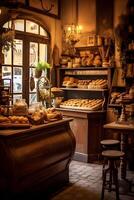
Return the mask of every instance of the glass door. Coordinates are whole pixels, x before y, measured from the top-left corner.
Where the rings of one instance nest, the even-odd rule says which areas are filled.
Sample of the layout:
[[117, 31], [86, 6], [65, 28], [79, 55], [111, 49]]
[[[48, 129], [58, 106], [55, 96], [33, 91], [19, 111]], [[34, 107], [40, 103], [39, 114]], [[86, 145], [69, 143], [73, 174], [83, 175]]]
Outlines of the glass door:
[[7, 52], [4, 52], [4, 61], [2, 67], [2, 79], [4, 80], [4, 84], [5, 86], [9, 86], [11, 89], [12, 97], [12, 101], [15, 102], [17, 98], [18, 99], [22, 98], [23, 81], [23, 40], [15, 39], [13, 44], [13, 48], [9, 48], [11, 49]]
[[35, 89], [31, 91], [30, 88], [30, 81], [31, 77], [35, 77], [35, 68], [36, 64], [40, 61], [47, 61], [47, 45], [42, 43], [30, 42], [30, 49], [29, 53], [30, 51], [29, 58], [29, 78], [30, 76], [29, 83], [29, 104], [33, 104], [33, 103], [37, 102], [37, 83], [38, 79], [36, 78], [34, 78], [35, 85]]

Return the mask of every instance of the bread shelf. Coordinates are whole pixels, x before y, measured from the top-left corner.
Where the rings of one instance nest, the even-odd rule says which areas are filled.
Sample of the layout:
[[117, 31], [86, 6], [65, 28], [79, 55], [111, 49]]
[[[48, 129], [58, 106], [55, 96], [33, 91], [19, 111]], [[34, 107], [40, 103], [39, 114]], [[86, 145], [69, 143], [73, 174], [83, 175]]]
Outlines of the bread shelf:
[[80, 109], [74, 108], [76, 109], [70, 108], [69, 108], [65, 107], [67, 108], [63, 107], [65, 108], [61, 107], [63, 108], [59, 107], [61, 108], [56, 108], [57, 110], [62, 111], [68, 111], [73, 112], [86, 113], [91, 113], [89, 114], [98, 113], [104, 113], [107, 111], [105, 110], [90, 110], [84, 109]]
[[121, 108], [123, 106], [120, 104], [109, 104], [108, 106], [112, 108]]
[[89, 66], [82, 66], [80, 67], [74, 68], [64, 67], [60, 67], [57, 69], [64, 70], [84, 70], [82, 69], [89, 70], [105, 70], [110, 69], [115, 67], [109, 66], [111, 67], [99, 67], [91, 66], [93, 67]]
[[[106, 110], [107, 106], [109, 89], [110, 89], [112, 80], [113, 72], [114, 67], [89, 67], [69, 68], [64, 68], [61, 67], [57, 68], [57, 87], [64, 91], [64, 100], [75, 99], [103, 99], [105, 103], [104, 104], [102, 108], [99, 109], [101, 110]], [[107, 82], [107, 87], [101, 88], [99, 88], [100, 86], [98, 81], [98, 89], [96, 84], [96, 88], [91, 87], [90, 89], [87, 85], [85, 89], [83, 84], [80, 89], [77, 85], [75, 86], [71, 85], [63, 86], [64, 79], [65, 77], [72, 78], [72, 79], [74, 82], [74, 84], [77, 79], [80, 81], [80, 80], [84, 81], [88, 80], [95, 81], [100, 79], [108, 81]], [[67, 109], [72, 109], [71, 107], [69, 108], [64, 108]], [[74, 77], [77, 76], [76, 78]]]
[[87, 88], [67, 88], [61, 87], [60, 89], [64, 90], [75, 91], [94, 91], [99, 92], [108, 91], [108, 89], [92, 88], [88, 89], [89, 88], [85, 89]]

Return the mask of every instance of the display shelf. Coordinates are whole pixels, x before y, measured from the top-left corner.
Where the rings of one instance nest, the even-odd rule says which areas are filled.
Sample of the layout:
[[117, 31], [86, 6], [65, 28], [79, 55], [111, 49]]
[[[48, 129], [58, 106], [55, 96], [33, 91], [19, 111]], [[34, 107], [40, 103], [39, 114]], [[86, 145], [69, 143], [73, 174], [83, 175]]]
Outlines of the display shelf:
[[94, 80], [99, 79], [106, 79], [108, 82], [108, 88], [112, 87], [111, 86], [112, 79], [114, 70], [114, 67], [84, 67], [74, 68], [58, 67], [57, 70], [57, 85], [58, 87], [62, 87], [62, 83], [65, 76], [69, 76], [76, 77], [79, 79], [87, 79], [85, 80], [92, 79]]
[[82, 109], [78, 109], [68, 108], [58, 107], [60, 108], [55, 108], [60, 111], [67, 111], [74, 112], [78, 113], [76, 112], [80, 113], [93, 114], [101, 113], [104, 114], [106, 113], [106, 110], [92, 110]]
[[57, 69], [59, 69], [63, 70], [61, 69], [66, 70], [84, 70], [82, 69], [89, 70], [105, 70], [115, 68], [112, 66], [108, 67], [104, 67], [100, 66], [102, 67], [88, 66], [83, 66], [75, 68], [64, 67], [60, 67]]
[[73, 106], [60, 106], [60, 108], [69, 109], [70, 110], [71, 109], [75, 111], [76, 110], [78, 110], [83, 111], [81, 110], [88, 111], [92, 111], [90, 112], [95, 111], [100, 111], [97, 109], [98, 110], [94, 109], [93, 109], [85, 107], [79, 107], [75, 106], [77, 107]]
[[108, 91], [108, 89], [94, 88], [87, 89], [89, 88], [85, 89], [87, 88], [67, 88], [61, 87], [60, 89], [64, 90], [75, 91], [88, 91], [101, 92]]
[[109, 104], [108, 106], [112, 108], [121, 108], [123, 106], [120, 104]]

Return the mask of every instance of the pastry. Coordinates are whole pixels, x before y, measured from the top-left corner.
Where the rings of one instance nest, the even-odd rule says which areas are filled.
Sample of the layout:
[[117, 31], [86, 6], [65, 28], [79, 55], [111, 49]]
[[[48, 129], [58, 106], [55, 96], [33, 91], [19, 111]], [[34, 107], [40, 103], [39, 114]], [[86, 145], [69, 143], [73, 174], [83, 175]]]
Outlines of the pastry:
[[103, 104], [103, 100], [101, 99], [70, 99], [61, 103], [61, 107], [69, 107], [67, 106], [74, 108], [82, 109], [85, 108], [83, 109], [93, 110], [97, 110], [101, 108]]
[[9, 123], [10, 121], [8, 117], [4, 116], [1, 115], [0, 118], [0, 123]]

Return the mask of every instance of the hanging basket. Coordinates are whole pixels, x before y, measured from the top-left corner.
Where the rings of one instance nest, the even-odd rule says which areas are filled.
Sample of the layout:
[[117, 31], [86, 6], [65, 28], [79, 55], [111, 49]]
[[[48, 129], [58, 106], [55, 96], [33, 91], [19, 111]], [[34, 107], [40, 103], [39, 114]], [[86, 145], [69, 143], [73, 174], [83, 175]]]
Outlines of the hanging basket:
[[35, 69], [35, 78], [40, 78], [42, 74], [42, 70], [39, 70]]

